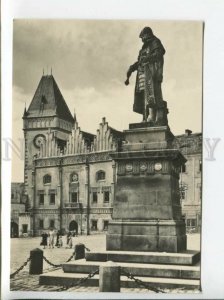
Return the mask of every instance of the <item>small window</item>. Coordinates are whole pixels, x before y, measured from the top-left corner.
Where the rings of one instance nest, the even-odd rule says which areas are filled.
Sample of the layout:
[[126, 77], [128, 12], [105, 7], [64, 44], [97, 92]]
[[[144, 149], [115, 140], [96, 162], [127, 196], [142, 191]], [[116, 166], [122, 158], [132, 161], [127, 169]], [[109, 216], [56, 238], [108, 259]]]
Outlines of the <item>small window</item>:
[[185, 200], [187, 195], [187, 191], [188, 187], [187, 184], [186, 184], [182, 182], [181, 184], [180, 182], [179, 188], [180, 198], [181, 200]]
[[91, 230], [95, 230], [96, 232], [97, 228], [97, 220], [92, 220], [91, 223]]
[[92, 201], [93, 203], [97, 203], [98, 199], [98, 195], [97, 192], [93, 192], [92, 195]]
[[106, 178], [105, 173], [105, 172], [101, 170], [97, 172], [96, 175], [96, 179], [97, 181], [101, 180], [105, 180], [105, 176]]
[[44, 184], [48, 184], [51, 183], [51, 176], [48, 174], [43, 177], [43, 182]]
[[71, 202], [73, 203], [77, 203], [78, 201], [78, 192], [72, 192], [71, 195]]
[[104, 226], [103, 230], [108, 230], [108, 226], [109, 222], [108, 220], [104, 220]]
[[187, 227], [196, 227], [196, 219], [187, 219]]
[[28, 232], [28, 225], [26, 224], [22, 224], [22, 233], [26, 233], [25, 234]]
[[39, 222], [39, 228], [42, 229], [44, 228], [44, 223], [42, 219], [40, 219]]
[[40, 194], [39, 197], [39, 205], [44, 205], [44, 194]]
[[199, 198], [201, 201], [202, 197], [202, 186], [200, 186], [199, 189]]
[[104, 203], [109, 203], [110, 198], [110, 194], [109, 191], [105, 191], [104, 194]]
[[182, 173], [185, 173], [186, 171], [186, 164], [185, 164], [183, 165], [182, 166], [182, 170], [181, 168]]
[[202, 162], [203, 161], [199, 160], [199, 171], [202, 172]]
[[54, 220], [50, 220], [50, 228], [54, 229], [53, 228], [55, 227], [55, 221]]
[[11, 199], [14, 199], [14, 193], [11, 194]]
[[180, 189], [180, 198], [181, 200], [185, 200], [186, 198], [186, 191], [182, 189], [181, 191]]
[[50, 205], [55, 205], [55, 194], [50, 194]]

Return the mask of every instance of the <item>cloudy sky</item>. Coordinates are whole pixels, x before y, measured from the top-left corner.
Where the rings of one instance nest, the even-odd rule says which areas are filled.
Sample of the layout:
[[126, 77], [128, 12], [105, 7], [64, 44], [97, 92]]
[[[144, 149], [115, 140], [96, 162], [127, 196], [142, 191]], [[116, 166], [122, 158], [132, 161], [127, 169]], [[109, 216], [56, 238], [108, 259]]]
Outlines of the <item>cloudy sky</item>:
[[[131, 78], [131, 82], [129, 86], [124, 85], [127, 70], [130, 64], [135, 62], [142, 44], [138, 37], [141, 30], [146, 26], [152, 27], [154, 33], [162, 42], [166, 50], [164, 67], [163, 96], [168, 103], [169, 113], [168, 117], [170, 128], [174, 134], [182, 134], [187, 127], [194, 132], [201, 132], [202, 82], [202, 37], [203, 28], [201, 22], [124, 21], [45, 20], [44, 20], [15, 20], [13, 38], [13, 139], [16, 144], [23, 138], [22, 119], [25, 103], [28, 108], [43, 73], [49, 74], [52, 67], [54, 77], [72, 113], [76, 111], [79, 124], [82, 130], [95, 133], [102, 118], [106, 117], [109, 125], [119, 130], [127, 129], [129, 123], [142, 121], [142, 116], [132, 112], [135, 77], [135, 72]], [[23, 181], [23, 162], [14, 152], [13, 159], [12, 181]]]

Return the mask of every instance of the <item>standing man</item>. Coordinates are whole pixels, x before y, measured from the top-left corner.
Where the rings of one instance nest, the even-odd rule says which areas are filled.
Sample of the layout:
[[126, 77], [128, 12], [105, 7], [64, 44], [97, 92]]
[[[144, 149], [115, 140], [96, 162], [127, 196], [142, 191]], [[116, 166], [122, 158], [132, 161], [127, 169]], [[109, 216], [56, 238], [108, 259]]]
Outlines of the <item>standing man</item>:
[[[142, 40], [143, 44], [142, 49], [140, 50], [137, 62], [130, 66], [127, 73], [127, 79], [124, 84], [129, 85], [129, 79], [133, 71], [137, 71], [134, 102], [133, 111], [143, 115], [143, 122], [149, 122], [154, 125], [159, 122], [157, 114], [157, 109], [165, 107], [162, 94], [161, 85], [163, 78], [163, 67], [164, 61], [163, 57], [165, 53], [165, 50], [161, 42], [153, 33], [151, 27], [145, 27], [141, 32], [139, 36]], [[167, 121], [164, 119], [163, 123]], [[166, 124], [158, 124], [160, 125], [164, 125]]]
[[54, 238], [55, 234], [53, 229], [50, 229], [49, 234], [49, 248], [54, 248]]

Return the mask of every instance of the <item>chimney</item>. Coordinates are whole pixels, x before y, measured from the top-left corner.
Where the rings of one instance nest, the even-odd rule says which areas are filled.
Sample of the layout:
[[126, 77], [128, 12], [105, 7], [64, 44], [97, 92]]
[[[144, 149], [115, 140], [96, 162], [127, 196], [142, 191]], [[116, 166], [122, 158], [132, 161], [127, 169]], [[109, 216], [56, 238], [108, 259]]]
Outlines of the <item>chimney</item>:
[[185, 136], [190, 136], [192, 133], [192, 131], [188, 129], [185, 129]]

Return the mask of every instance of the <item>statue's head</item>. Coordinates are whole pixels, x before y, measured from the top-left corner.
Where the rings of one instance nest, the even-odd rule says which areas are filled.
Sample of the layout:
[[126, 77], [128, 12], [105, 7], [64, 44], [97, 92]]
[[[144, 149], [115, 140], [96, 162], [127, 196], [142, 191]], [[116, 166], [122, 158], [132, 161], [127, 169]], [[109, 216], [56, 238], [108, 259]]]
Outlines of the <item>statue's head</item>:
[[141, 32], [139, 36], [142, 40], [144, 42], [148, 40], [153, 34], [152, 29], [149, 27], [145, 27]]

